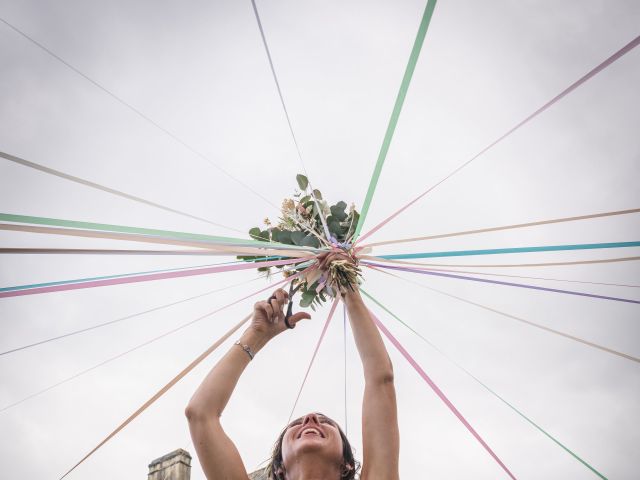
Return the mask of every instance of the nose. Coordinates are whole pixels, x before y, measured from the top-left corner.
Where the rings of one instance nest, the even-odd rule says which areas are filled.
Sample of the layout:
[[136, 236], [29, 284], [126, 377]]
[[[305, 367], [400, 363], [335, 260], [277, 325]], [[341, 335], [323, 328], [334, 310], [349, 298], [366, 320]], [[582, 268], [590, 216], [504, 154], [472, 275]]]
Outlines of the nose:
[[303, 420], [303, 426], [312, 423], [319, 425], [319, 421], [318, 417], [316, 413], [310, 413], [305, 416]]

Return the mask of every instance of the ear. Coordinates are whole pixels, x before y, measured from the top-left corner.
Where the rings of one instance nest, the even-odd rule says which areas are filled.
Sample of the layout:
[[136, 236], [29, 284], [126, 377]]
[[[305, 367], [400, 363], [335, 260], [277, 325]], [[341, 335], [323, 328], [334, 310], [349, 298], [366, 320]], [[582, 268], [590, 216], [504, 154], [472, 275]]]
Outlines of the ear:
[[341, 468], [341, 477], [344, 477], [342, 478], [349, 476], [351, 472], [352, 472], [354, 467], [352, 465], [348, 464], [343, 464]]

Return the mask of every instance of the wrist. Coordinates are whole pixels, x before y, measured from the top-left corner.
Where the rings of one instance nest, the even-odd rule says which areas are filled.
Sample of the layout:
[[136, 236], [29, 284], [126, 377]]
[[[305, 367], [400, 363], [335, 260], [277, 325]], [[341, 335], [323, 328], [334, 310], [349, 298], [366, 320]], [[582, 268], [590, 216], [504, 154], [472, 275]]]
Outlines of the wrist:
[[245, 331], [240, 337], [239, 342], [243, 344], [248, 346], [254, 354], [255, 354], [265, 346], [269, 342], [270, 338], [262, 332], [256, 330], [249, 326]]
[[354, 303], [362, 303], [362, 298], [360, 294], [359, 289], [355, 288], [354, 290], [347, 289], [346, 293], [343, 296], [344, 301], [347, 306]]

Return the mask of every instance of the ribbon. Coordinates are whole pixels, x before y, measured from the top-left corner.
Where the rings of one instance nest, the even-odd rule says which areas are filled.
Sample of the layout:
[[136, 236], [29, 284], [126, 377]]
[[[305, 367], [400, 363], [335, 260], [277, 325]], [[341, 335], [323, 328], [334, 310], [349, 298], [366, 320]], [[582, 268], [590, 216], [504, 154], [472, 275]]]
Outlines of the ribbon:
[[422, 18], [411, 52], [394, 106], [374, 169], [353, 238], [355, 240], [359, 235], [367, 216], [374, 193], [395, 131], [404, 102], [421, 50], [436, 4], [436, 0], [428, 0]]
[[437, 271], [453, 273], [461, 273], [484, 276], [492, 276], [514, 278], [518, 278], [532, 280], [552, 281], [559, 282], [564, 282], [586, 284], [595, 285], [612, 286], [634, 288], [640, 288], [640, 285], [621, 284], [600, 282], [585, 281], [570, 279], [565, 279], [541, 277], [534, 277], [518, 275], [499, 274], [480, 272], [461, 270], [456, 270], [432, 268], [428, 268], [427, 271]]
[[445, 177], [429, 188], [414, 199], [381, 222], [361, 238], [361, 242], [377, 231], [389, 222], [454, 175], [524, 125], [544, 111], [611, 64], [640, 44], [640, 36], [638, 36], [611, 56], [568, 87], [516, 125], [464, 163], [458, 167]]
[[92, 84], [135, 114], [168, 136], [191, 152], [214, 167], [225, 175], [257, 196], [270, 205], [277, 209], [279, 208], [265, 197], [245, 183], [233, 176], [224, 169], [210, 159], [204, 154], [196, 149], [138, 109], [77, 68], [68, 62], [41, 43], [37, 41], [21, 30], [4, 19], [0, 17], [0, 21], [27, 40], [41, 49], [49, 55]]
[[203, 250], [145, 250], [123, 249], [85, 249], [63, 248], [0, 248], [0, 254], [35, 255], [45, 254], [50, 255], [147, 255], [170, 256], [205, 256], [228, 255], [226, 252], [222, 252]]
[[587, 244], [565, 245], [523, 247], [492, 249], [453, 251], [412, 253], [406, 254], [380, 255], [376, 258], [389, 259], [401, 259], [430, 258], [485, 255], [521, 253], [557, 251], [594, 249], [624, 248], [640, 246], [640, 241], [632, 241], [628, 242], [616, 242]]
[[69, 332], [28, 344], [24, 345], [0, 352], [0, 356], [9, 354], [58, 340], [76, 335], [124, 321], [180, 304], [226, 290], [250, 283], [262, 278], [260, 276], [250, 280], [237, 283], [220, 288], [208, 291], [204, 293], [189, 297], [173, 302], [167, 303], [142, 311], [97, 324], [77, 330]]
[[275, 248], [271, 248], [271, 245], [265, 245], [261, 247], [244, 246], [240, 245], [236, 246], [228, 246], [188, 241], [166, 239], [164, 238], [141, 235], [115, 233], [74, 229], [30, 226], [26, 225], [0, 224], [0, 230], [15, 231], [71, 236], [89, 238], [106, 238], [118, 240], [169, 245], [174, 245], [195, 247], [221, 252], [230, 255], [252, 255], [259, 256], [272, 254], [290, 257], [302, 257], [310, 253], [320, 251], [314, 248], [310, 248], [295, 250], [290, 250], [274, 245]]
[[640, 304], [640, 301], [636, 300], [616, 297], [606, 296], [574, 291], [544, 287], [486, 279], [457, 275], [443, 273], [424, 270], [415, 268], [399, 267], [389, 265], [385, 265], [367, 262], [366, 264], [382, 268], [390, 269], [436, 276], [474, 281], [478, 282], [502, 285], [550, 292], [581, 296], [592, 298], [610, 300], [638, 304]]
[[[76, 464], [60, 477], [60, 480], [64, 478], [124, 428], [172, 387], [192, 370], [249, 320], [253, 314], [252, 312], [233, 327], [179, 373], [124, 421]], [[189, 323], [190, 324], [194, 323], [212, 314], [236, 304], [254, 295], [280, 284], [285, 284], [294, 280], [305, 272], [300, 272], [276, 283], [253, 293]], [[184, 328], [187, 324], [178, 328]]]
[[492, 395], [498, 399], [516, 413], [572, 456], [598, 476], [604, 480], [607, 480], [607, 478], [554, 437], [534, 422], [523, 413], [498, 394], [470, 372], [457, 362], [451, 358], [445, 353], [415, 330], [403, 321], [396, 315], [369, 294], [361, 290], [362, 293], [384, 310], [399, 322], [436, 351], [480, 385]]
[[245, 264], [240, 264], [220, 266], [156, 273], [89, 281], [80, 283], [75, 283], [34, 288], [23, 290], [19, 290], [0, 292], [0, 298], [55, 292], [124, 284], [184, 277], [241, 270], [252, 269], [259, 267], [263, 267], [294, 264], [295, 263], [300, 263], [304, 260], [298, 259], [289, 259], [287, 260], [278, 260]]
[[432, 380], [408, 352], [373, 313], [370, 309], [369, 311], [373, 320], [378, 327], [388, 339], [405, 358], [407, 361], [450, 410], [485, 449], [509, 476], [511, 479], [516, 480], [516, 478], [482, 438], [436, 384]]
[[435, 288], [429, 287], [386, 271], [380, 270], [374, 267], [369, 267], [375, 270], [382, 273], [393, 276], [407, 282], [443, 295], [500, 315], [539, 329], [577, 342], [600, 350], [635, 362], [640, 363], [640, 358], [635, 357], [580, 338], [536, 323], [501, 311], [463, 298], [440, 290]]
[[51, 218], [0, 213], [0, 221], [5, 221], [15, 223], [42, 225], [120, 233], [141, 235], [170, 240], [184, 240], [198, 242], [194, 244], [187, 243], [186, 245], [204, 248], [209, 244], [229, 246], [253, 246], [275, 248], [285, 248], [289, 250], [299, 250], [308, 251], [313, 249], [306, 247], [264, 241], [240, 239], [236, 238], [166, 230], [152, 229], [118, 225], [89, 222]]
[[103, 276], [89, 277], [74, 279], [31, 284], [27, 284], [9, 287], [0, 288], [0, 292], [31, 289], [33, 288], [46, 287], [56, 285], [63, 285], [98, 280], [104, 280], [114, 278], [120, 278], [153, 273], [159, 273], [185, 270], [193, 268], [202, 268], [211, 266], [235, 264], [245, 263], [242, 261], [234, 261], [205, 265], [201, 265], [193, 267], [181, 267], [177, 268], [128, 273]]
[[370, 247], [411, 242], [421, 241], [453, 237], [465, 235], [482, 233], [499, 231], [559, 223], [612, 216], [636, 213], [640, 212], [640, 209], [624, 210], [570, 217], [566, 217], [562, 218], [511, 225], [487, 228], [458, 232], [434, 235], [378, 242], [365, 244], [361, 247]]
[[[626, 261], [635, 261], [640, 260], [640, 256], [636, 256], [632, 257], [623, 257], [604, 259], [579, 261], [561, 262], [534, 263], [522, 264], [438, 264], [414, 262], [409, 262], [394, 260], [387, 260], [387, 262], [397, 264], [436, 267], [457, 267], [480, 268], [511, 268], [516, 267], [520, 268], [556, 266], [578, 265], [582, 265], [606, 263], [614, 263]], [[359, 257], [363, 259], [377, 260], [378, 257], [369, 256]]]
[[132, 195], [80, 178], [27, 160], [14, 156], [4, 152], [0, 151], [0, 157], [18, 164], [77, 183], [81, 184], [85, 186], [99, 190], [130, 200], [192, 219], [237, 232], [242, 233], [242, 231], [235, 228], [226, 226], [212, 221], [205, 218], [200, 217], [178, 210]]
[[294, 412], [297, 405], [303, 389], [306, 383], [309, 374], [321, 344], [328, 328], [330, 322], [334, 314], [339, 299], [338, 295], [332, 304], [331, 308], [324, 325], [305, 374], [299, 390], [289, 416], [287, 423], [288, 425], [290, 422]]

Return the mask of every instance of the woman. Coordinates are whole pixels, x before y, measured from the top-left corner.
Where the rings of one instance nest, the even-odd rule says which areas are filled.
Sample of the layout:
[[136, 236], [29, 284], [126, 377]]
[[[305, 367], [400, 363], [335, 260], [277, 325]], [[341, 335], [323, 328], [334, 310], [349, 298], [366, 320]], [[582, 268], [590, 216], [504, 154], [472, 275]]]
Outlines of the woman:
[[[268, 301], [256, 302], [251, 324], [236, 343], [208, 374], [193, 396], [186, 409], [191, 435], [202, 467], [208, 480], [246, 480], [248, 476], [238, 451], [221, 426], [220, 417], [243, 371], [256, 354], [275, 336], [296, 325], [299, 320], [311, 318], [309, 314], [302, 312], [293, 314], [286, 323], [283, 308], [288, 301], [287, 293], [279, 288]], [[378, 330], [360, 296], [359, 291], [347, 291], [342, 298], [348, 310], [351, 326], [364, 371], [365, 385], [362, 411], [363, 459], [360, 480], [398, 480], [399, 433], [392, 365]], [[355, 478], [358, 468], [347, 439], [334, 421], [318, 413], [310, 413], [290, 423], [278, 438], [269, 467], [270, 478], [280, 480], [338, 480]], [[320, 268], [324, 270], [335, 260], [351, 258], [345, 254], [333, 253], [320, 257]]]

